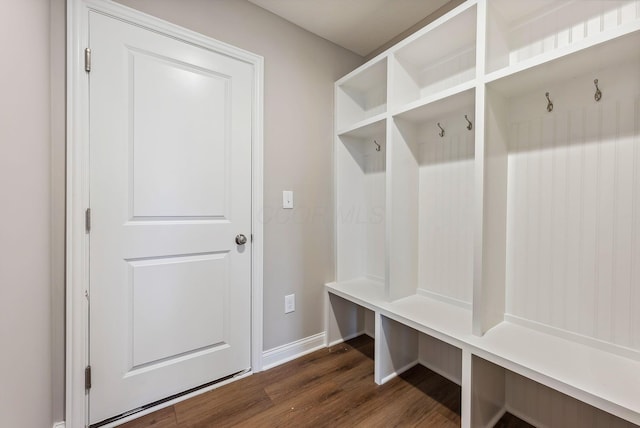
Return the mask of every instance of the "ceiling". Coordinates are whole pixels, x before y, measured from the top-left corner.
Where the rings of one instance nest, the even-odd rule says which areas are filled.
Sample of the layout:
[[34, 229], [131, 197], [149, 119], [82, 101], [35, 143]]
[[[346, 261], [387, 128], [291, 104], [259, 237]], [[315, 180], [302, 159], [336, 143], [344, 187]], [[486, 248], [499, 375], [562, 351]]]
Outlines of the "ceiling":
[[362, 56], [366, 56], [395, 37], [419, 22], [448, 2], [448, 0], [248, 0], [253, 3], [319, 36]]

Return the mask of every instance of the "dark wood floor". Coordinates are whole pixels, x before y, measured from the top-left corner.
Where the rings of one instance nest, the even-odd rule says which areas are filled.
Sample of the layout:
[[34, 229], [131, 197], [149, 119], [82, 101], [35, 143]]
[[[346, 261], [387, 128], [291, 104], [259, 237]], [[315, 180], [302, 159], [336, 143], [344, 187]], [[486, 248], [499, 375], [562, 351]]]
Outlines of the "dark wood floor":
[[[267, 371], [256, 374], [122, 425], [123, 428], [206, 427], [442, 427], [460, 427], [460, 387], [423, 367], [417, 366], [382, 386], [377, 386], [373, 380], [373, 340], [364, 335], [346, 343], [318, 351]], [[531, 427], [516, 418], [506, 416], [497, 426], [504, 428]]]

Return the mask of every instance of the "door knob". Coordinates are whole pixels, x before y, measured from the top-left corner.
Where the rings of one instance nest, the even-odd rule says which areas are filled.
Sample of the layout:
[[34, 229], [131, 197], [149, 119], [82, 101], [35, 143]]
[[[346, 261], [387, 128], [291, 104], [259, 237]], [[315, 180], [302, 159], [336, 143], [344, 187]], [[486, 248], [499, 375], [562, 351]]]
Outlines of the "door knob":
[[240, 234], [235, 237], [235, 241], [237, 245], [242, 245], [246, 244], [247, 240], [246, 236], [242, 234]]

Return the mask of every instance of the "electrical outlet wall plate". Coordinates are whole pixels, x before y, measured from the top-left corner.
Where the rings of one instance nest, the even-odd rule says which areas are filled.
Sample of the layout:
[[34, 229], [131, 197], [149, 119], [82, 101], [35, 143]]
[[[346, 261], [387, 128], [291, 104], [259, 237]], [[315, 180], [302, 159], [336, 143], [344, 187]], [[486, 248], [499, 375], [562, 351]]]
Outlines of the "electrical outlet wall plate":
[[293, 191], [285, 190], [283, 192], [283, 208], [286, 209], [293, 209]]
[[295, 294], [285, 295], [285, 314], [290, 313], [295, 311]]

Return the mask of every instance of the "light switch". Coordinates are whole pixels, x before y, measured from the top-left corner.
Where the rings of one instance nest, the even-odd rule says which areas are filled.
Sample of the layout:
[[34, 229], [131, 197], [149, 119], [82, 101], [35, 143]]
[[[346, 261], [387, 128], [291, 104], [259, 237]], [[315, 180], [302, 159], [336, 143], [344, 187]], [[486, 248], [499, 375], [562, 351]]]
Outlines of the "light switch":
[[283, 208], [286, 209], [293, 209], [293, 191], [283, 191]]

